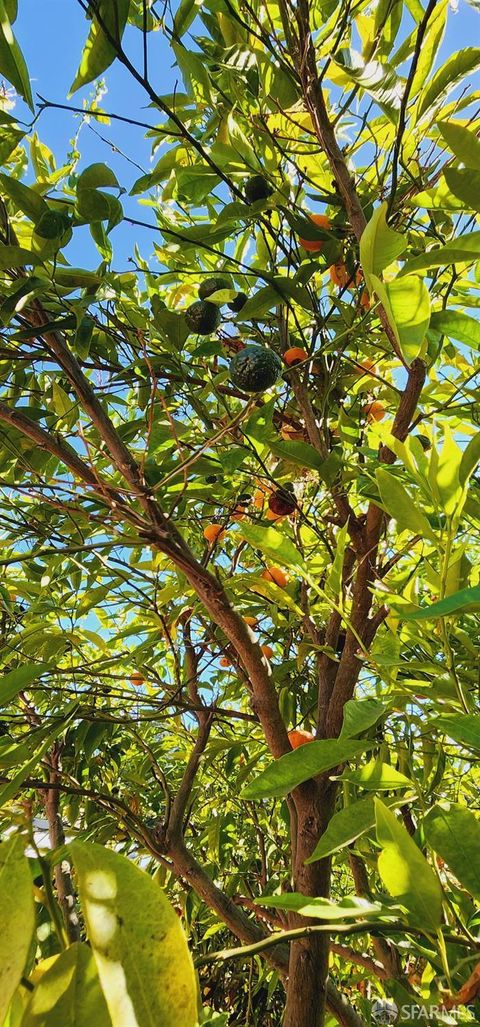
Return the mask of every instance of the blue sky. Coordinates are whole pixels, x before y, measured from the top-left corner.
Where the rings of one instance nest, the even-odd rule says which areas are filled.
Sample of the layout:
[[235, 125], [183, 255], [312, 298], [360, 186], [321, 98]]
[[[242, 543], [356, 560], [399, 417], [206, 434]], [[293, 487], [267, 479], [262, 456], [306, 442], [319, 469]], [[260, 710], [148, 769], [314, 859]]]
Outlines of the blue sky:
[[[88, 30], [84, 14], [76, 0], [19, 0], [19, 12], [15, 30], [30, 71], [34, 96], [39, 93], [49, 100], [79, 106], [91, 92], [90, 86], [81, 90], [68, 102], [67, 96]], [[157, 121], [143, 90], [116, 61], [106, 75], [108, 92], [103, 101], [104, 109], [153, 124]], [[437, 60], [437, 67], [453, 52], [467, 45], [480, 45], [480, 13], [465, 0], [459, 0], [457, 12], [450, 12], [446, 36]], [[121, 183], [128, 189], [141, 172], [118, 155], [88, 127], [83, 127], [80, 140], [83, 167], [95, 161], [104, 161], [114, 169]], [[39, 136], [53, 151], [59, 165], [64, 161], [79, 122], [71, 113], [50, 110], [43, 113], [37, 125]], [[143, 138], [142, 130], [116, 122], [103, 126], [92, 123], [93, 128], [148, 171], [150, 166], [151, 143]], [[172, 53], [161, 32], [150, 35], [150, 73], [154, 84], [160, 93], [172, 92], [176, 83], [182, 88], [177, 70], [172, 67]], [[133, 243], [137, 241], [143, 255], [148, 256], [152, 250], [153, 233], [121, 224], [113, 233], [115, 256], [114, 263], [116, 270], [125, 270], [133, 250]], [[68, 251], [69, 260], [88, 266], [99, 264], [99, 258], [86, 230], [77, 230]], [[141, 67], [141, 34], [130, 27], [125, 38], [126, 48], [131, 58]], [[136, 200], [125, 200], [130, 212], [145, 221], [154, 220], [148, 208], [139, 208]], [[16, 112], [19, 117], [25, 116], [23, 103], [19, 103]], [[480, 87], [478, 76], [475, 86]]]

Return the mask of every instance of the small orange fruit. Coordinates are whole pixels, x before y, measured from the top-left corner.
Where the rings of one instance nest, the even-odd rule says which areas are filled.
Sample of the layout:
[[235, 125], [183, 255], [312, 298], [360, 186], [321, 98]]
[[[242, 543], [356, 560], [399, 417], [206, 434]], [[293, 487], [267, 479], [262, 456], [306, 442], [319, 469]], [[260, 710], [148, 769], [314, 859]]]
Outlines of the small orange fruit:
[[135, 687], [141, 687], [145, 680], [144, 676], [138, 671], [134, 671], [130, 678], [130, 683]]
[[278, 587], [286, 587], [288, 580], [288, 576], [281, 568], [275, 566], [265, 569], [262, 573], [261, 578], [276, 583]]
[[[327, 231], [329, 231], [331, 227], [331, 223], [329, 217], [323, 214], [310, 214], [309, 219], [318, 227]], [[306, 250], [312, 252], [320, 252], [324, 245], [324, 241], [319, 239], [315, 240], [310, 240], [299, 238], [300, 245]]]
[[351, 372], [361, 377], [370, 374], [371, 371], [375, 371], [376, 367], [375, 363], [370, 358], [366, 358], [360, 362], [356, 362]]
[[221, 657], [219, 662], [221, 667], [224, 668], [231, 666], [231, 662], [229, 658], [225, 656], [224, 656], [222, 657]]
[[254, 494], [253, 500], [253, 504], [256, 509], [262, 509], [266, 498], [265, 494], [262, 490], [258, 489]]
[[249, 627], [253, 629], [257, 627], [257, 620], [258, 619], [253, 616], [248, 615], [243, 617], [244, 623]]
[[344, 263], [342, 261], [331, 266], [329, 269], [330, 278], [333, 284], [340, 288], [344, 288], [350, 282], [350, 276]]
[[261, 645], [261, 650], [264, 657], [268, 660], [272, 659], [273, 653], [273, 649], [268, 645], [263, 645], [262, 647]]
[[265, 518], [270, 521], [277, 521], [283, 518], [285, 515], [276, 513], [272, 510], [268, 508], [265, 514]]
[[283, 355], [283, 359], [287, 366], [290, 367], [309, 359], [308, 358], [308, 353], [302, 347], [289, 347]]
[[303, 729], [294, 729], [288, 732], [288, 738], [292, 749], [296, 749], [302, 745], [311, 742], [315, 740], [315, 736], [310, 732]]
[[386, 409], [382, 401], [376, 400], [364, 406], [364, 414], [370, 423], [382, 420], [386, 414]]
[[225, 530], [218, 524], [213, 523], [206, 526], [203, 533], [205, 539], [211, 544], [223, 538], [225, 534]]

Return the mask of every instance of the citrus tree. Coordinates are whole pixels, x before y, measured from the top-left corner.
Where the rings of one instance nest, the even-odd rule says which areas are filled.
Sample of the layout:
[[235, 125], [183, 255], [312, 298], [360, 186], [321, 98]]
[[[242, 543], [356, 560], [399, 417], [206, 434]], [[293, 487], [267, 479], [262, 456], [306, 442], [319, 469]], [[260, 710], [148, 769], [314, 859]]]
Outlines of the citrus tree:
[[[69, 99], [35, 97], [16, 35], [17, 0], [0, 2], [0, 73], [17, 94], [16, 109], [1, 112], [0, 367], [1, 699], [0, 1020], [7, 1027], [97, 1023], [119, 1027], [205, 1023], [320, 1027], [331, 1024], [478, 1022], [480, 876], [478, 667], [479, 551], [478, 289], [480, 165], [476, 87], [480, 48], [454, 49], [446, 0], [341, 1], [183, 0], [177, 8], [143, 0], [77, 0], [86, 17]], [[42, 126], [58, 106], [71, 111], [74, 143], [66, 160], [42, 143]], [[145, 100], [136, 116], [109, 109], [105, 87], [112, 69], [123, 69], [125, 96], [133, 83]], [[153, 165], [138, 178], [134, 151], [112, 159], [124, 123], [152, 143]], [[98, 160], [83, 160], [81, 126], [97, 128]], [[184, 935], [160, 888], [164, 887], [182, 921], [198, 972], [199, 1004]], [[160, 75], [166, 50], [175, 67], [176, 87], [165, 95]], [[116, 263], [115, 241], [129, 229], [130, 264]]]

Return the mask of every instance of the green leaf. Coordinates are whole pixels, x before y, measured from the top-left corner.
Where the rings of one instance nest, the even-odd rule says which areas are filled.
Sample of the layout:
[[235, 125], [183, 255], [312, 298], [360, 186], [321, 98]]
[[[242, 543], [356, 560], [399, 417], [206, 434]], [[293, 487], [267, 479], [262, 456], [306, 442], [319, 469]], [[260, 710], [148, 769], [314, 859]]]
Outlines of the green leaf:
[[[69, 96], [86, 84], [101, 76], [113, 62], [117, 55], [117, 49], [109, 40], [100, 26], [97, 18], [93, 15], [91, 28], [74, 81], [70, 89]], [[117, 0], [113, 5], [110, 0], [99, 0], [98, 13], [110, 36], [120, 45], [128, 17], [130, 0]]]
[[0, 176], [0, 182], [1, 190], [13, 201], [17, 208], [36, 224], [40, 220], [41, 216], [49, 212], [50, 208], [43, 198], [38, 192], [11, 176], [1, 173]]
[[436, 726], [449, 737], [465, 747], [480, 751], [480, 716], [472, 714], [462, 714], [443, 714], [433, 719], [432, 723]]
[[355, 737], [372, 727], [389, 711], [390, 705], [374, 698], [369, 698], [360, 700], [348, 700], [344, 707], [344, 717], [340, 737]]
[[29, 951], [35, 925], [32, 880], [27, 859], [24, 854], [24, 841], [19, 835], [15, 835], [8, 840], [0, 844], [0, 916], [2, 927], [0, 934], [0, 1023], [3, 1024], [13, 995], [20, 983]]
[[368, 763], [357, 770], [347, 768], [342, 775], [341, 780], [350, 782], [367, 790], [386, 791], [408, 788], [414, 788], [414, 782], [390, 765], [379, 760], [373, 760]]
[[360, 242], [360, 261], [366, 278], [371, 274], [379, 276], [384, 269], [401, 255], [405, 249], [407, 244], [406, 238], [393, 230], [386, 223], [387, 203], [385, 202], [376, 208], [362, 235]]
[[420, 620], [435, 619], [444, 616], [449, 616], [455, 613], [463, 612], [480, 608], [480, 586], [477, 585], [458, 591], [444, 599], [429, 605], [429, 606], [411, 611], [402, 612], [402, 619], [409, 620]]
[[254, 901], [260, 906], [277, 908], [288, 911], [293, 911], [305, 916], [334, 922], [335, 921], [352, 919], [356, 920], [378, 915], [382, 911], [382, 907], [379, 903], [355, 896], [345, 896], [337, 904], [325, 898], [309, 897], [299, 893], [288, 893], [281, 895], [264, 895]]
[[444, 177], [450, 191], [461, 200], [467, 210], [476, 211], [480, 211], [480, 171], [469, 169], [463, 169], [445, 168], [444, 173]]
[[327, 828], [320, 838], [312, 854], [305, 862], [309, 864], [334, 853], [350, 845], [375, 825], [375, 810], [373, 798], [366, 798], [347, 806], [335, 814], [330, 821]]
[[75, 841], [68, 846], [75, 868], [79, 894], [89, 941], [95, 957], [101, 984], [113, 1024], [117, 1027], [127, 1027], [136, 1023], [140, 1027], [194, 1027], [197, 1021], [196, 979], [186, 940], [179, 919], [158, 884], [147, 874], [121, 855], [99, 844]]
[[0, 0], [0, 75], [4, 76], [14, 87], [18, 94], [22, 97], [33, 112], [35, 112], [28, 70], [22, 53], [13, 34], [10, 21], [4, 0]]
[[[410, 100], [417, 96], [423, 86], [431, 71], [445, 31], [448, 8], [448, 0], [442, 0], [430, 14], [425, 34], [422, 43], [410, 93]], [[420, 19], [424, 13], [421, 8]]]
[[[339, 69], [341, 84], [346, 80], [355, 83], [378, 103], [379, 107], [384, 111], [392, 122], [396, 122], [401, 102], [401, 83], [394, 69], [385, 61], [381, 62], [373, 59], [364, 62], [361, 56], [354, 51], [347, 51], [349, 63], [338, 58], [332, 64]], [[333, 69], [330, 76], [333, 80], [337, 82], [337, 75]]]
[[480, 462], [480, 432], [478, 432], [470, 441], [465, 448], [462, 454], [458, 475], [459, 481], [463, 487], [465, 486]]
[[298, 785], [311, 778], [363, 753], [371, 747], [373, 743], [334, 739], [328, 739], [308, 743], [303, 745], [273, 762], [241, 792], [241, 798], [257, 800], [272, 797], [283, 797]]
[[459, 263], [467, 263], [476, 260], [480, 257], [480, 230], [453, 239], [446, 245], [433, 248], [413, 258], [404, 265], [400, 273], [403, 276], [417, 271]]
[[[412, 275], [407, 277], [399, 278], [383, 286], [388, 298], [388, 309], [392, 316], [397, 335], [403, 354], [408, 362], [411, 362], [419, 355], [430, 320], [430, 296], [427, 288], [422, 278]], [[377, 283], [374, 290], [377, 291]]]
[[383, 505], [389, 515], [395, 519], [401, 530], [409, 530], [416, 534], [420, 534], [429, 538], [435, 537], [429, 522], [424, 513], [415, 505], [415, 501], [394, 473], [380, 466], [375, 473]]
[[442, 889], [433, 870], [405, 828], [396, 817], [379, 799], [375, 799], [377, 838], [382, 850], [378, 860], [378, 870], [383, 883], [390, 894], [395, 898], [408, 910], [410, 922], [424, 930], [436, 931], [440, 925], [442, 913]]
[[447, 863], [449, 868], [464, 888], [476, 899], [480, 899], [480, 823], [472, 811], [460, 805], [443, 802], [434, 806], [427, 814], [423, 821], [423, 827], [427, 843]]
[[253, 548], [259, 549], [271, 558], [284, 565], [299, 568], [304, 567], [304, 562], [300, 554], [292, 542], [280, 532], [274, 528], [241, 521], [238, 526], [237, 530]]
[[199, 8], [203, 5], [203, 0], [181, 0], [176, 12], [174, 20], [174, 36], [180, 38], [188, 29], [199, 12]]
[[0, 244], [0, 270], [7, 270], [11, 268], [15, 268], [30, 264], [32, 265], [41, 263], [40, 257], [18, 246], [12, 245], [6, 245]]
[[418, 117], [420, 118], [434, 106], [438, 106], [457, 83], [480, 66], [480, 48], [468, 47], [451, 55], [445, 63], [436, 73], [421, 96], [418, 105]]
[[113, 171], [105, 163], [95, 163], [88, 166], [80, 175], [77, 182], [77, 191], [85, 188], [94, 189], [103, 187], [120, 188], [119, 183]]
[[317, 471], [321, 474], [321, 470], [325, 463], [314, 448], [306, 443], [298, 441], [290, 441], [280, 442], [272, 441], [269, 445], [273, 454], [288, 462]]
[[24, 664], [3, 675], [0, 681], [0, 707], [8, 705], [11, 701], [17, 695], [19, 691], [27, 687], [49, 669], [49, 665], [44, 663]]
[[480, 171], [480, 141], [477, 137], [476, 133], [458, 122], [452, 121], [439, 121], [437, 124], [441, 134], [452, 152], [468, 168]]
[[47, 750], [51, 747], [52, 741], [56, 739], [62, 732], [67, 722], [73, 714], [73, 710], [68, 716], [58, 720], [48, 733], [45, 736], [42, 744], [33, 757], [21, 767], [17, 774], [0, 789], [0, 809], [15, 796], [30, 773], [37, 770], [40, 761]]
[[479, 320], [459, 311], [451, 310], [447, 309], [433, 312], [430, 321], [430, 328], [475, 348], [480, 349], [480, 324]]
[[47, 968], [38, 981], [24, 1014], [21, 1027], [57, 1027], [61, 1024], [70, 1027], [112, 1027], [112, 1023], [101, 987], [94, 956], [88, 945], [84, 943], [73, 943], [70, 947], [59, 954], [52, 965]]

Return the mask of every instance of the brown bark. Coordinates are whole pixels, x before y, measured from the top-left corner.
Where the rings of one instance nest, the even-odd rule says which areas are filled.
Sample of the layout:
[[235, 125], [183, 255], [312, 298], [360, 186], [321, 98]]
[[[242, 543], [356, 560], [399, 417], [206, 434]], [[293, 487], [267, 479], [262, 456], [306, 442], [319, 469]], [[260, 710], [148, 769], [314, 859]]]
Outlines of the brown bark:
[[[64, 862], [54, 864], [54, 879], [57, 898], [63, 917], [67, 937], [70, 943], [80, 939], [80, 931], [78, 919], [75, 909], [75, 892], [71, 875]], [[45, 792], [45, 808], [48, 824], [49, 840], [52, 849], [57, 849], [65, 844], [65, 834], [60, 809], [60, 789], [52, 787]], [[61, 748], [57, 742], [48, 758], [50, 768], [49, 779], [49, 784], [54, 785], [59, 783], [59, 771]]]

